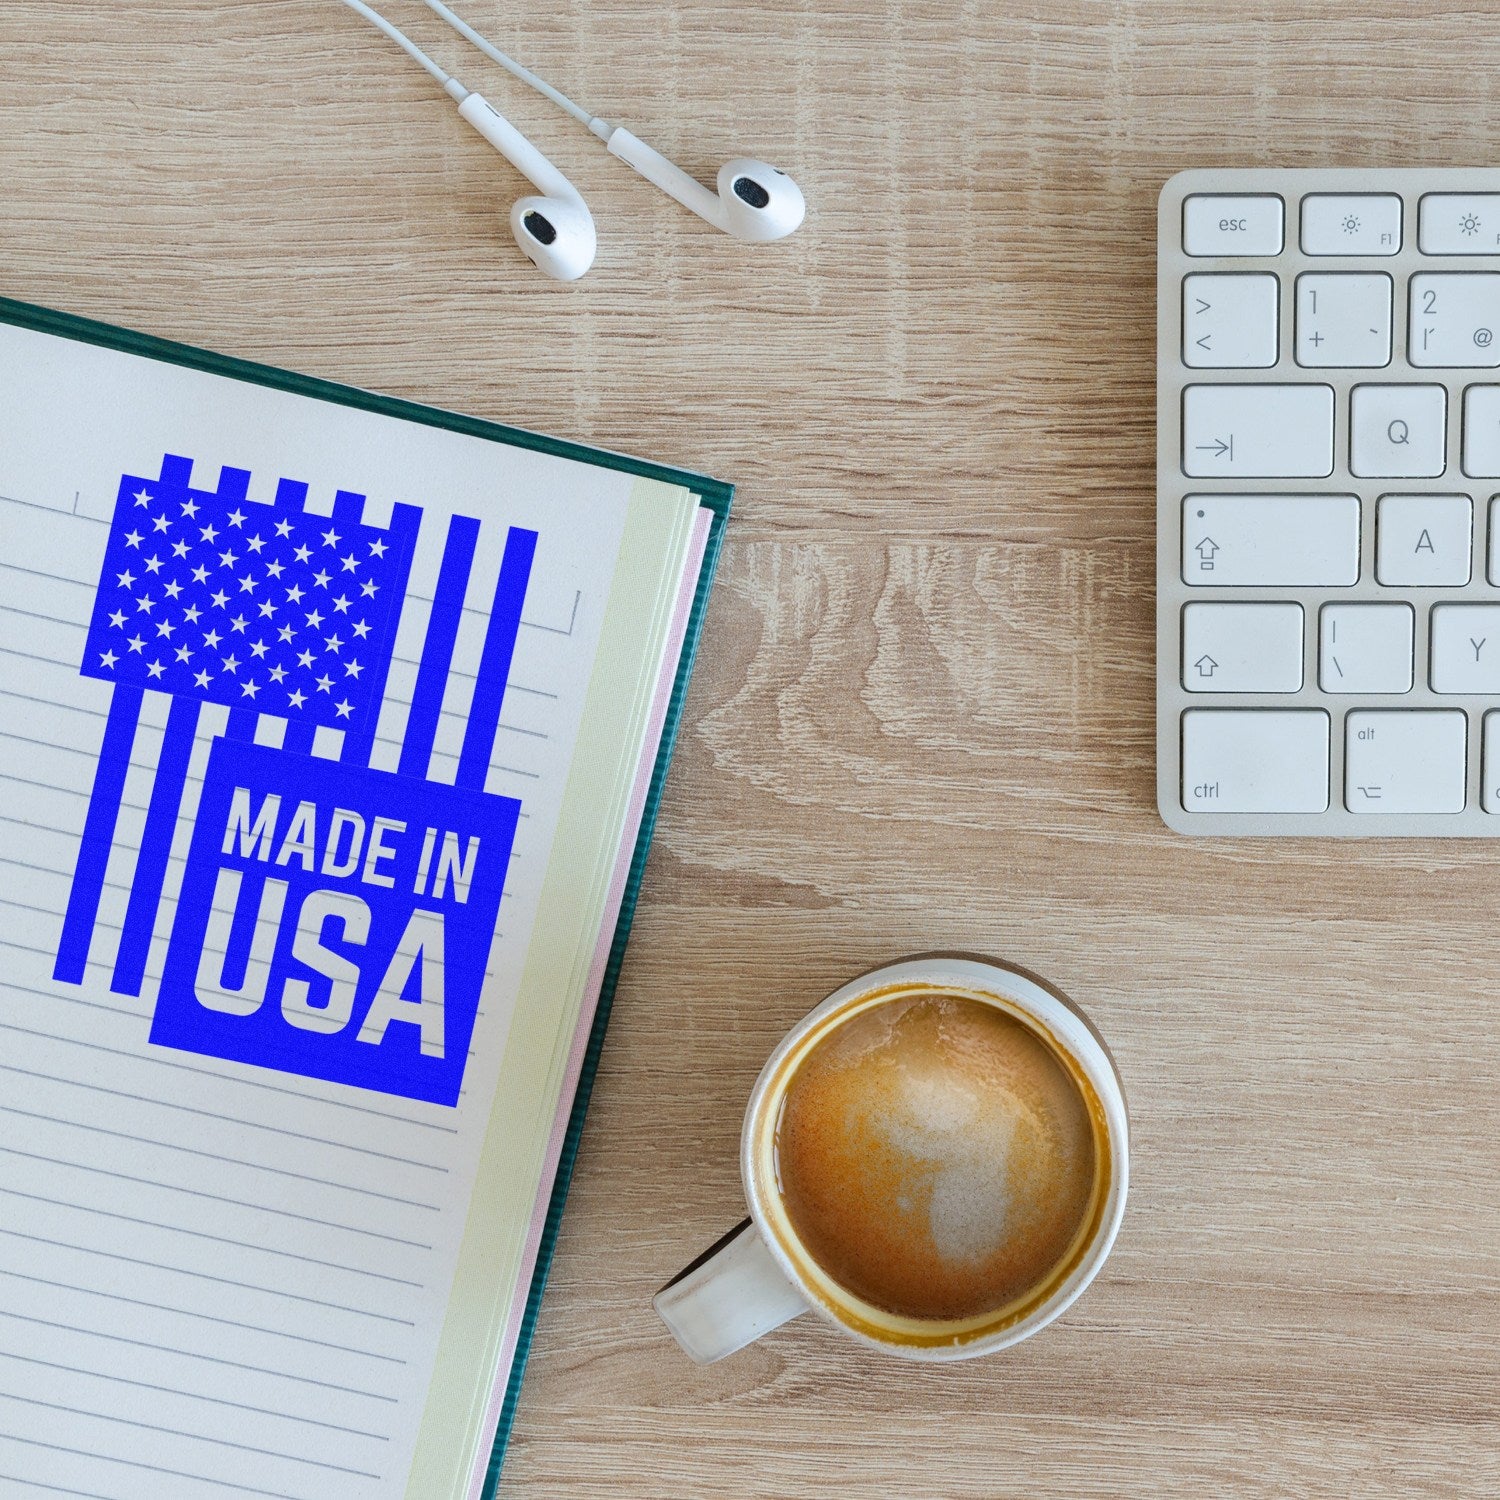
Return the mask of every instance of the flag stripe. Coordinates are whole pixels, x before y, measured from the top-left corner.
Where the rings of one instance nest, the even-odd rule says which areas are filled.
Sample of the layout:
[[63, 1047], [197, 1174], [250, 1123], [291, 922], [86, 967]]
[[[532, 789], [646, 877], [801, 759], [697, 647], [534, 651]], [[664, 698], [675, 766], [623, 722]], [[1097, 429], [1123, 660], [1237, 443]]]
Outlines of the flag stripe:
[[[165, 454], [163, 458], [159, 481], [162, 486], [186, 489], [190, 483], [194, 460], [182, 455]], [[249, 476], [247, 471], [230, 469], [230, 485], [225, 494], [226, 502], [238, 497], [242, 498], [247, 493]]]
[[[347, 732], [340, 757], [345, 763], [357, 766], [369, 766], [373, 752], [381, 706], [384, 702], [398, 619], [391, 628], [392, 650], [377, 655], [371, 678], [370, 690], [373, 707], [360, 726]], [[405, 599], [422, 515], [420, 507], [399, 502], [393, 507], [389, 531], [400, 551], [399, 565], [389, 581], [397, 599]], [[302, 748], [301, 736], [293, 743], [290, 724], [284, 749]], [[313, 739], [308, 735], [304, 753], [310, 753]]]
[[[235, 504], [247, 501], [251, 475], [250, 471], [225, 465], [221, 467], [219, 483], [215, 492], [216, 498], [224, 503]], [[189, 459], [183, 459], [186, 467], [181, 476], [181, 484], [185, 488], [189, 485], [193, 461]]]
[[201, 707], [195, 699], [176, 697], [172, 699], [141, 841], [110, 988], [115, 994], [139, 996], [142, 984]]
[[538, 538], [535, 532], [512, 526], [508, 531], [459, 762], [455, 784], [483, 792], [489, 770]]
[[301, 513], [309, 491], [309, 486], [306, 482], [284, 478], [279, 479], [276, 493], [273, 500], [273, 511], [278, 512]]
[[426, 779], [437, 730], [480, 524], [473, 518], [458, 515], [451, 517], [410, 708], [398, 769], [400, 774]]
[[311, 754], [316, 736], [316, 725], [311, 722], [303, 721], [288, 721], [282, 746], [284, 750], [300, 754]]
[[254, 742], [259, 714], [254, 708], [235, 708], [230, 710], [224, 734], [229, 738], [246, 742]]
[[84, 826], [53, 974], [56, 981], [79, 985], [83, 980], [94, 927], [144, 693], [141, 688], [122, 684], [114, 689]]
[[354, 528], [362, 523], [362, 517], [366, 497], [362, 494], [344, 490], [336, 491], [332, 512], [332, 519], [336, 527]]

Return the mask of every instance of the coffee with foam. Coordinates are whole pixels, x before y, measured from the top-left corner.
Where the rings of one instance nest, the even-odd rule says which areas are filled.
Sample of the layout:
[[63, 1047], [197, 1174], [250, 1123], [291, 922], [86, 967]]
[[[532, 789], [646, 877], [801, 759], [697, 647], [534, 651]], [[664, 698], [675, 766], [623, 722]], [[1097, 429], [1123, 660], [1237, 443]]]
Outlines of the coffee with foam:
[[946, 1321], [970, 1318], [1012, 1305], [1046, 1280], [1076, 1247], [1094, 1204], [1099, 1165], [1094, 1124], [1086, 1096], [1071, 1068], [1042, 1034], [1006, 1010], [965, 995], [910, 992], [861, 1010], [817, 1042], [786, 1085], [775, 1127], [776, 1176], [788, 1218], [805, 1250], [835, 1282], [868, 1304], [905, 1318]]

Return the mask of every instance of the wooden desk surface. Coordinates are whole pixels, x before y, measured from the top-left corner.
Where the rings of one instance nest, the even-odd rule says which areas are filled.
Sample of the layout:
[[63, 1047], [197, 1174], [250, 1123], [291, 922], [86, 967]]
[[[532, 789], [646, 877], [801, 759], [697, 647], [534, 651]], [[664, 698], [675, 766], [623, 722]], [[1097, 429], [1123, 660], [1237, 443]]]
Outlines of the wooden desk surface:
[[[1454, 4], [1268, 0], [1254, 6], [1168, 0], [829, 0], [459, 4], [550, 79], [700, 173], [742, 148], [791, 167], [812, 205], [805, 230], [785, 245], [744, 249], [710, 231], [607, 157], [587, 135], [448, 37], [414, 0], [388, 6], [556, 155], [596, 212], [601, 253], [586, 283], [562, 290], [523, 266], [503, 221], [520, 179], [459, 122], [426, 78], [334, 0], [11, 0], [0, 8], [0, 286], [22, 298], [727, 476], [740, 494], [527, 1382], [504, 1489], [511, 1498], [918, 1497], [1473, 1496], [1500, 1490], [1500, 1024], [1491, 1008], [1500, 867], [1476, 845], [1187, 842], [1165, 832], [1153, 807], [1153, 213], [1160, 182], [1184, 165], [1493, 163], [1500, 108], [1500, 18]], [[1057, 1326], [1011, 1353], [966, 1367], [922, 1371], [864, 1353], [808, 1318], [708, 1371], [680, 1357], [648, 1307], [656, 1285], [742, 1213], [734, 1153], [740, 1110], [765, 1053], [790, 1023], [851, 972], [933, 946], [989, 950], [1041, 971], [1083, 1001], [1114, 1046], [1132, 1094], [1136, 1160], [1132, 1204], [1116, 1254], [1092, 1292]]]

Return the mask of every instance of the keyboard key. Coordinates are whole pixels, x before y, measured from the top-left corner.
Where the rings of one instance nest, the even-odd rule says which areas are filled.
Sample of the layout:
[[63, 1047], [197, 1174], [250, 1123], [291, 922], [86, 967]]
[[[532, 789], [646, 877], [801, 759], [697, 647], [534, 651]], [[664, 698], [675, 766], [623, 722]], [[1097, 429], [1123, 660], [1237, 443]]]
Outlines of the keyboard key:
[[1467, 754], [1467, 716], [1459, 710], [1377, 710], [1349, 712], [1346, 719], [1345, 772], [1345, 806], [1355, 814], [1450, 814], [1462, 811], [1466, 803]]
[[1326, 693], [1405, 693], [1413, 684], [1414, 609], [1406, 603], [1387, 604], [1343, 604], [1323, 606], [1320, 616], [1320, 648], [1319, 687]]
[[1351, 472], [1360, 477], [1435, 477], [1442, 474], [1446, 465], [1446, 390], [1441, 385], [1358, 385], [1351, 391]]
[[1500, 477], [1500, 385], [1471, 385], [1465, 390], [1463, 404], [1463, 471], [1473, 477]]
[[1188, 584], [1209, 586], [1348, 587], [1359, 580], [1360, 502], [1354, 495], [1199, 495], [1184, 497], [1182, 531], [1182, 577]]
[[1245, 275], [1219, 274], [1188, 275], [1183, 282], [1183, 362], [1196, 368], [1264, 368], [1277, 364], [1279, 282], [1275, 275], [1258, 273]]
[[1183, 472], [1190, 477], [1327, 477], [1333, 470], [1333, 388], [1320, 384], [1287, 385], [1283, 384], [1190, 385], [1183, 391]]
[[1303, 675], [1303, 610], [1297, 603], [1194, 603], [1183, 609], [1183, 684], [1191, 692], [1291, 693], [1301, 688]]
[[1472, 604], [1434, 606], [1431, 617], [1430, 674], [1431, 686], [1435, 692], [1457, 694], [1500, 693], [1500, 606]]
[[1419, 367], [1494, 367], [1500, 364], [1500, 343], [1495, 336], [1500, 327], [1500, 273], [1459, 273], [1420, 273], [1410, 278], [1409, 315], [1409, 363]]
[[1481, 804], [1485, 813], [1500, 813], [1500, 712], [1485, 713], [1483, 724], [1483, 738]]
[[1396, 255], [1402, 245], [1402, 201], [1399, 196], [1388, 194], [1319, 194], [1303, 197], [1301, 209], [1301, 248], [1308, 256], [1348, 255]]
[[1184, 201], [1183, 246], [1189, 256], [1276, 256], [1283, 247], [1283, 201], [1276, 195], [1192, 195]]
[[1500, 254], [1500, 194], [1473, 193], [1465, 194], [1434, 193], [1423, 196], [1419, 205], [1419, 249], [1426, 254]]
[[1384, 367], [1391, 360], [1392, 279], [1386, 274], [1303, 274], [1296, 282], [1296, 361], [1304, 367]]
[[1321, 710], [1191, 709], [1182, 715], [1182, 805], [1186, 811], [1233, 813], [1313, 813], [1325, 811], [1329, 803], [1329, 715]]
[[1493, 585], [1500, 585], [1500, 497], [1493, 497], [1489, 505], [1489, 532], [1488, 581]]
[[1378, 501], [1376, 579], [1384, 586], [1457, 587], [1469, 583], [1471, 568], [1472, 504], [1467, 495], [1384, 495]]

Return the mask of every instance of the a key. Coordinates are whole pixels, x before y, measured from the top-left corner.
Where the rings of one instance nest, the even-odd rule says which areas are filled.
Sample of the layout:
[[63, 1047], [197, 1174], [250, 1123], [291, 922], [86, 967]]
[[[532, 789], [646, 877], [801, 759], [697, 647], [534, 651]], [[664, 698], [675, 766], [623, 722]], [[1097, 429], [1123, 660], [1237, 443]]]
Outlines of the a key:
[[1479, 193], [1467, 194], [1432, 193], [1424, 196], [1419, 203], [1419, 249], [1426, 254], [1500, 254], [1500, 195]]
[[1491, 712], [1484, 715], [1483, 726], [1482, 780], [1481, 804], [1485, 813], [1500, 813], [1500, 712]]
[[1500, 364], [1500, 345], [1495, 336], [1500, 327], [1500, 273], [1421, 273], [1411, 276], [1408, 330], [1409, 363], [1418, 367], [1494, 367]]
[[1343, 604], [1323, 606], [1320, 615], [1319, 687], [1326, 693], [1405, 693], [1413, 684], [1414, 609], [1406, 603], [1389, 604]]
[[1345, 806], [1355, 814], [1433, 814], [1461, 812], [1466, 804], [1466, 767], [1467, 715], [1457, 710], [1378, 710], [1349, 712], [1345, 723]]
[[1183, 393], [1183, 471], [1189, 477], [1327, 477], [1333, 470], [1334, 391], [1328, 385], [1233, 384], [1188, 386]]
[[1278, 358], [1278, 316], [1279, 284], [1276, 276], [1264, 273], [1246, 274], [1201, 274], [1183, 278], [1183, 362], [1191, 368], [1261, 368], [1275, 365]]
[[1473, 604], [1438, 605], [1431, 611], [1430, 680], [1434, 692], [1458, 694], [1492, 694], [1500, 692], [1500, 606]]
[[1283, 247], [1283, 201], [1276, 195], [1192, 195], [1184, 201], [1183, 247], [1188, 256], [1276, 256]]
[[1399, 252], [1402, 238], [1402, 202], [1399, 196], [1388, 194], [1315, 194], [1303, 198], [1301, 209], [1301, 248], [1307, 256], [1354, 255], [1389, 256]]
[[1472, 477], [1500, 477], [1500, 385], [1470, 385], [1464, 392], [1463, 411], [1462, 466], [1465, 473]]
[[1471, 566], [1472, 506], [1468, 495], [1384, 495], [1378, 501], [1376, 577], [1385, 586], [1456, 587], [1470, 582]]
[[1351, 393], [1351, 472], [1360, 477], [1436, 477], [1443, 473], [1446, 462], [1446, 390], [1440, 385], [1369, 385], [1355, 386]]
[[1183, 684], [1189, 692], [1293, 693], [1301, 687], [1303, 672], [1303, 610], [1295, 603], [1194, 603], [1183, 607]]
[[1500, 585], [1500, 496], [1491, 499], [1489, 507], [1489, 538], [1488, 581], [1493, 585]]
[[1188, 812], [1252, 813], [1306, 813], [1326, 811], [1329, 803], [1329, 715], [1321, 710], [1192, 709], [1182, 715], [1182, 806]]
[[1333, 587], [1353, 585], [1359, 577], [1360, 502], [1354, 495], [1197, 495], [1183, 498], [1182, 577], [1187, 584], [1210, 586]]
[[1391, 361], [1392, 279], [1382, 273], [1310, 274], [1299, 276], [1296, 283], [1296, 361], [1303, 367], [1383, 367]]

